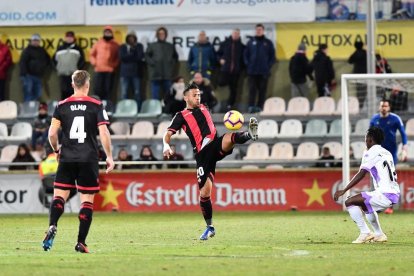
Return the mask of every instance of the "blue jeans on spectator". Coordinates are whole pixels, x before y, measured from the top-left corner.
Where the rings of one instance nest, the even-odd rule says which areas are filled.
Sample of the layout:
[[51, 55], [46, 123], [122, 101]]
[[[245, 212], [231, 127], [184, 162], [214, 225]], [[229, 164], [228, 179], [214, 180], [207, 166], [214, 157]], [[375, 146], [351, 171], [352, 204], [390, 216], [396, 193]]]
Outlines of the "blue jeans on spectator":
[[164, 93], [164, 95], [169, 92], [170, 88], [172, 84], [171, 80], [152, 80], [151, 83], [152, 98], [160, 100], [160, 89], [162, 89]]
[[34, 150], [36, 149], [36, 145], [39, 145], [44, 146], [48, 139], [48, 130], [41, 132], [43, 131], [36, 131], [34, 130], [32, 134], [32, 140], [31, 142], [32, 150]]
[[127, 99], [128, 97], [128, 92], [131, 86], [132, 90], [133, 88], [134, 94], [134, 98], [136, 101], [139, 108], [141, 104], [141, 90], [140, 92], [141, 79], [137, 77], [122, 77], [120, 78], [121, 84], [121, 99]]
[[23, 84], [24, 102], [32, 101], [36, 101], [40, 99], [42, 86], [41, 78], [40, 78], [36, 76], [27, 74], [27, 75], [21, 77]]

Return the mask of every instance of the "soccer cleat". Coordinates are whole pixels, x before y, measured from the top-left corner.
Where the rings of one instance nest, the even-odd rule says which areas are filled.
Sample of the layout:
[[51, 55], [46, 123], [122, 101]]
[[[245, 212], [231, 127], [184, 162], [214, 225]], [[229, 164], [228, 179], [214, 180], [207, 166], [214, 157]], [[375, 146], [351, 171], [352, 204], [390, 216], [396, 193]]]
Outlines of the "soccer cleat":
[[381, 234], [376, 236], [373, 238], [374, 243], [375, 242], [387, 242], [387, 236], [385, 234]]
[[203, 233], [200, 237], [200, 240], [208, 240], [208, 238], [216, 236], [215, 235], [215, 228], [212, 226], [207, 226], [206, 230]]
[[80, 242], [78, 242], [75, 247], [75, 251], [82, 253], [89, 253], [89, 251], [86, 244], [84, 244]]
[[351, 242], [354, 244], [359, 244], [368, 243], [372, 240], [374, 239], [374, 235], [371, 233], [361, 233], [357, 239]]
[[387, 208], [384, 212], [386, 214], [393, 214], [393, 208], [389, 207], [391, 208]]
[[258, 122], [256, 118], [255, 117], [251, 117], [249, 121], [248, 132], [252, 140], [255, 141], [258, 139], [258, 133], [257, 135], [258, 129]]
[[57, 233], [57, 229], [55, 225], [51, 225], [46, 233], [46, 235], [43, 241], [43, 245], [42, 245], [44, 250], [47, 251], [51, 250], [56, 233]]

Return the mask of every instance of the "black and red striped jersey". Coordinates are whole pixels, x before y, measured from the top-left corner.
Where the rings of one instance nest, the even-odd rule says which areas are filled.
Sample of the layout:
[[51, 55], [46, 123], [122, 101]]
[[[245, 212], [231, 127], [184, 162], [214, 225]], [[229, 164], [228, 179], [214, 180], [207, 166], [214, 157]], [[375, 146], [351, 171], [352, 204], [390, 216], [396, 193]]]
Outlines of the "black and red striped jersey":
[[102, 124], [109, 124], [109, 118], [101, 102], [94, 98], [86, 96], [80, 97], [71, 96], [66, 99], [59, 102], [53, 114], [53, 120], [59, 120], [62, 131], [61, 140], [61, 149], [60, 162], [91, 162], [98, 161], [98, 147], [97, 136], [99, 133], [98, 126]]
[[214, 124], [210, 114], [206, 106], [200, 104], [200, 108], [189, 109], [185, 109], [179, 112], [177, 112], [168, 128], [169, 131], [175, 133], [181, 129], [183, 129], [189, 138], [193, 147], [194, 152], [197, 153], [208, 143], [216, 138], [217, 132]]

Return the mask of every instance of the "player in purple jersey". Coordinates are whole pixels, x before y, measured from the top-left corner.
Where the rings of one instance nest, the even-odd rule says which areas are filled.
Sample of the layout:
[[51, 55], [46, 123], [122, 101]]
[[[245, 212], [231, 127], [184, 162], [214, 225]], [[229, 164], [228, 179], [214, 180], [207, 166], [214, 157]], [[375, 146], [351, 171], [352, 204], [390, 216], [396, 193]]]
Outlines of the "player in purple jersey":
[[226, 156], [232, 153], [235, 144], [243, 144], [250, 140], [254, 141], [258, 139], [257, 133], [258, 123], [255, 117], [250, 118], [248, 131], [244, 132], [227, 133], [220, 137], [217, 136], [217, 132], [209, 111], [204, 105], [200, 104], [200, 91], [196, 84], [190, 84], [184, 91], [184, 99], [186, 103], [186, 108], [175, 115], [164, 137], [164, 145], [163, 154], [168, 158], [174, 154], [170, 146], [171, 136], [181, 129], [185, 131], [192, 144], [197, 165], [197, 178], [200, 191], [200, 205], [205, 221], [207, 225], [206, 229], [200, 237], [201, 240], [205, 240], [215, 235], [215, 229], [212, 222], [212, 212], [211, 193], [214, 181], [216, 163], [221, 160]]
[[[54, 183], [54, 196], [50, 207], [49, 228], [43, 243], [43, 249], [48, 252], [51, 248], [57, 231], [57, 223], [64, 211], [64, 205], [69, 196], [71, 189], [77, 189], [80, 194], [81, 204], [79, 214], [79, 227], [78, 238], [75, 250], [82, 253], [90, 253], [85, 242], [92, 220], [94, 196], [99, 191], [98, 150], [97, 135], [99, 134], [101, 142], [107, 157], [106, 159], [107, 167], [106, 174], [114, 168], [114, 163], [112, 158], [110, 134], [108, 128], [109, 118], [100, 101], [88, 96], [90, 84], [90, 76], [87, 71], [79, 70], [72, 74], [72, 85], [74, 89], [74, 94], [66, 99], [59, 102], [54, 112], [49, 132], [49, 139], [51, 147], [58, 156], [59, 164]], [[62, 132], [61, 146], [59, 149], [58, 136], [59, 128]]]

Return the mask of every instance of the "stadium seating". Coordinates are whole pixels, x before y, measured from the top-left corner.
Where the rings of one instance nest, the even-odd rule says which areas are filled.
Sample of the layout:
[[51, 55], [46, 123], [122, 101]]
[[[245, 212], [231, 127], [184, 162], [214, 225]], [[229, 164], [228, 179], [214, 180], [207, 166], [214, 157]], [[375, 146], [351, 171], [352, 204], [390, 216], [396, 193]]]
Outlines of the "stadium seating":
[[410, 118], [412, 119], [409, 119], [406, 123], [405, 129], [407, 136], [414, 136], [414, 118]]
[[37, 117], [39, 110], [39, 102], [37, 101], [27, 101], [29, 102], [24, 102], [19, 104], [20, 106], [20, 110], [18, 115], [18, 119], [33, 119], [36, 117]]
[[116, 121], [118, 122], [114, 122], [110, 125], [110, 129], [115, 133], [111, 135], [111, 138], [114, 140], [120, 140], [125, 139], [128, 137], [126, 136], [130, 134], [130, 127], [128, 123], [126, 122]]
[[316, 116], [327, 116], [332, 115], [335, 111], [335, 102], [333, 98], [331, 97], [319, 97], [315, 99], [312, 110], [309, 114], [309, 115]]
[[296, 155], [294, 158], [294, 159], [301, 160], [315, 160], [319, 158], [319, 148], [317, 144], [313, 142], [304, 142], [300, 144], [299, 144]]
[[267, 119], [259, 121], [258, 126], [258, 136], [265, 139], [268, 138], [275, 138], [278, 134], [278, 126], [277, 122], [273, 120], [268, 120]]
[[16, 120], [18, 113], [18, 107], [16, 103], [13, 101], [7, 100], [5, 101], [1, 101], [0, 104], [0, 121]]
[[363, 156], [364, 151], [366, 150], [366, 146], [365, 142], [359, 141], [355, 141], [350, 144], [351, 148], [352, 148], [355, 159], [360, 160]]
[[329, 131], [327, 135], [329, 137], [338, 137], [342, 136], [342, 124], [341, 119], [337, 119], [331, 122]]
[[304, 97], [294, 97], [289, 100], [287, 109], [285, 113], [286, 116], [304, 116], [309, 114], [310, 110], [310, 104], [308, 98]]
[[294, 156], [294, 152], [292, 144], [288, 142], [278, 142], [272, 146], [270, 157], [270, 159], [281, 160], [292, 160]]
[[3, 141], [4, 139], [4, 138], [8, 137], [8, 132], [7, 125], [5, 123], [1, 122], [0, 123], [0, 141]]
[[142, 105], [140, 112], [137, 114], [137, 118], [155, 118], [162, 114], [162, 108], [161, 103], [159, 100], [155, 99], [148, 99], [143, 102]]
[[4, 139], [9, 142], [16, 142], [14, 143], [23, 142], [27, 142], [31, 139], [32, 135], [32, 127], [30, 123], [24, 122], [18, 122], [13, 125], [10, 135]]
[[357, 136], [365, 136], [366, 133], [369, 127], [370, 121], [369, 119], [359, 119], [356, 123], [355, 127], [355, 131], [352, 134], [352, 135]]
[[307, 122], [305, 130], [304, 137], [322, 137], [327, 135], [327, 128], [328, 130], [327, 124], [325, 120], [317, 119], [312, 119]]
[[125, 99], [120, 101], [119, 101], [116, 106], [116, 111], [113, 115], [114, 118], [127, 118], [131, 119], [135, 118], [138, 112], [138, 107], [136, 101], [131, 99]]
[[245, 165], [241, 166], [241, 169], [246, 170], [255, 170], [259, 169], [259, 166], [255, 165]]
[[108, 116], [112, 116], [114, 112], [114, 107], [113, 103], [109, 100], [102, 100], [102, 102], [103, 106], [106, 111], [108, 115]]
[[267, 144], [262, 142], [254, 142], [248, 145], [246, 156], [243, 157], [244, 160], [264, 160], [269, 158], [269, 149]]
[[284, 99], [279, 97], [271, 97], [265, 100], [263, 111], [259, 115], [266, 116], [273, 116], [282, 115], [285, 113], [286, 109], [286, 103]]
[[128, 137], [127, 135], [127, 139], [149, 139], [153, 138], [154, 134], [154, 127], [152, 123], [148, 121], [138, 121], [133, 125], [131, 133]]
[[57, 105], [58, 105], [58, 101], [54, 100], [56, 101], [52, 101], [48, 103], [48, 113], [51, 117], [52, 116], [54, 112]]
[[274, 170], [283, 169], [283, 166], [278, 164], [270, 164], [272, 165], [267, 165], [265, 168], [265, 169], [270, 170]]
[[278, 136], [281, 137], [287, 138], [288, 137], [296, 137], [294, 138], [300, 137], [303, 133], [303, 129], [302, 125], [300, 121], [296, 119], [289, 119], [282, 122], [280, 132]]
[[164, 135], [171, 123], [170, 121], [163, 121], [158, 124], [156, 133], [153, 137], [153, 138], [158, 139], [162, 139]]
[[6, 145], [1, 151], [0, 158], [0, 162], [12, 162], [14, 158], [15, 158], [17, 154], [18, 146], [16, 145]]
[[330, 149], [330, 153], [336, 158], [334, 159], [340, 159], [342, 156], [342, 144], [338, 142], [325, 142], [327, 143], [323, 144], [322, 148], [327, 147]]
[[[348, 99], [348, 106], [349, 114], [351, 115], [355, 115], [359, 114], [360, 110], [359, 109], [359, 102], [356, 96], [349, 96]], [[333, 113], [336, 115], [341, 115], [342, 113], [342, 98], [338, 100], [336, 111]]]

